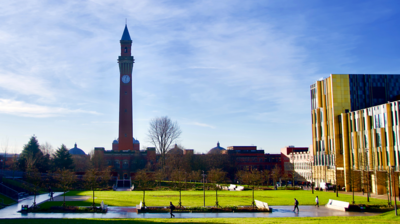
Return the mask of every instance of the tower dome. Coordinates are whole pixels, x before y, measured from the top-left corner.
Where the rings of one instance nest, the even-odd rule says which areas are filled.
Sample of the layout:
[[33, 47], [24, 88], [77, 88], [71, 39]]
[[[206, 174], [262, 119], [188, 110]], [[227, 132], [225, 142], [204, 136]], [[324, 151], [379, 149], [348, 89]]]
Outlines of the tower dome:
[[72, 147], [69, 151], [70, 154], [73, 155], [86, 155], [86, 154], [82, 149], [78, 148], [76, 142], [73, 149]]
[[210, 151], [206, 154], [221, 154], [223, 150], [224, 152], [226, 149], [222, 147], [220, 147], [220, 143], [218, 141], [217, 146], [218, 147], [215, 147], [209, 150]]

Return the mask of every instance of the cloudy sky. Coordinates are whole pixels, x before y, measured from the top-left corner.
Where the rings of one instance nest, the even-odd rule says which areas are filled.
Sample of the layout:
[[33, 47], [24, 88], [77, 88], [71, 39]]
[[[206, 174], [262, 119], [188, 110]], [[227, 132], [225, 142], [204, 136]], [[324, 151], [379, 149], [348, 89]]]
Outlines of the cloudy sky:
[[199, 152], [206, 152], [219, 141], [223, 147], [238, 145], [254, 145], [268, 153], [278, 153], [281, 148], [288, 145], [307, 146], [311, 145], [310, 104], [309, 86], [317, 80], [330, 74], [400, 74], [400, 1], [373, 1], [296, 1], [234, 1], [213, 0], [207, 1], [148, 1], [144, 0], [128, 1], [31, 1], [0, 1], [0, 151], [19, 152], [33, 134], [41, 144], [48, 142], [55, 148], [65, 143], [71, 149], [75, 143], [86, 152], [100, 146], [110, 150], [112, 141], [118, 137], [119, 72], [118, 67], [119, 43], [127, 18], [129, 31], [133, 41], [132, 50], [135, 60], [133, 75], [134, 137], [140, 141], [142, 146], [150, 146], [147, 136], [149, 120], [161, 116], [167, 116], [179, 123], [183, 133], [177, 143]]

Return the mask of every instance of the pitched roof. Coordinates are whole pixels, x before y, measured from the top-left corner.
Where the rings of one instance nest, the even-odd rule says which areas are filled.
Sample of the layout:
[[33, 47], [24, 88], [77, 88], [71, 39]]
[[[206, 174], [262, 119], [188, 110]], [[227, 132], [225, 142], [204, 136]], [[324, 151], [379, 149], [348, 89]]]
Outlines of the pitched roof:
[[129, 40], [127, 41], [131, 40], [130, 35], [128, 29], [126, 24], [121, 40]]

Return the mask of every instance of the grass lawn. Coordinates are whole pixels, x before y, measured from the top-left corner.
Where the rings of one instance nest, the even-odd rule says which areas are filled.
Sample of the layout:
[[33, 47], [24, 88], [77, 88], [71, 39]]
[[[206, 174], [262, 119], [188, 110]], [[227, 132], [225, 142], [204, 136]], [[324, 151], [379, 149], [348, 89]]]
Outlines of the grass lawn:
[[194, 224], [213, 223], [250, 223], [254, 224], [269, 223], [283, 223], [290, 224], [313, 223], [335, 224], [340, 223], [352, 224], [365, 223], [400, 223], [400, 217], [395, 217], [393, 211], [374, 216], [369, 216], [337, 217], [329, 217], [313, 218], [309, 217], [293, 218], [204, 218], [182, 219], [5, 219], [1, 220], [2, 224], [20, 223], [22, 224], [51, 223], [53, 222], [59, 224], [97, 224], [120, 223], [124, 224], [133, 223], [145, 224], [164, 223], [190, 223]]
[[[293, 205], [294, 201], [294, 197], [298, 199], [300, 205], [314, 205], [315, 196], [319, 195], [320, 203], [322, 205], [327, 203], [329, 199], [333, 199], [350, 202], [352, 201], [352, 196], [338, 193], [340, 197], [336, 198], [336, 193], [316, 191], [312, 195], [311, 191], [295, 190], [267, 190], [263, 191], [255, 191], [255, 199], [267, 202], [270, 206], [279, 205]], [[101, 201], [110, 206], [134, 206], [140, 203], [143, 195], [142, 191], [95, 191], [95, 203], [100, 205]], [[223, 206], [250, 205], [252, 200], [252, 190], [237, 192], [231, 191], [218, 191], [218, 200], [220, 205]], [[179, 201], [179, 191], [146, 191], [146, 206], [167, 206], [171, 200], [175, 206]], [[203, 206], [203, 191], [182, 191], [182, 206]], [[355, 199], [356, 204], [367, 204], [371, 205], [380, 204], [385, 205], [388, 201], [371, 198], [368, 204], [365, 197], [356, 196]], [[206, 191], [206, 206], [211, 206], [215, 205], [215, 191]], [[77, 195], [88, 196], [92, 197], [92, 191], [71, 191], [66, 194], [66, 196], [73, 196]], [[83, 204], [90, 205], [93, 199], [91, 198], [84, 202], [69, 202], [69, 204], [79, 205], [83, 206]], [[42, 206], [57, 205], [61, 205], [63, 202], [46, 202], [41, 205]]]
[[9, 205], [14, 203], [16, 202], [12, 199], [2, 194], [0, 194], [0, 202], [3, 202], [4, 199], [4, 204]]

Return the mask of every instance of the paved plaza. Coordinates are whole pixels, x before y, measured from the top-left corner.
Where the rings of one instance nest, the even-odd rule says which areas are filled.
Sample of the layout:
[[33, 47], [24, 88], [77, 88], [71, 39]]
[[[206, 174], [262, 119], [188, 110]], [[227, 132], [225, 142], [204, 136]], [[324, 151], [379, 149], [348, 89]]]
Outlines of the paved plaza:
[[[170, 218], [169, 213], [146, 213], [137, 214], [135, 207], [122, 207], [108, 206], [109, 210], [106, 214], [98, 213], [34, 213], [22, 214], [18, 212], [22, 205], [32, 205], [33, 201], [33, 196], [30, 196], [16, 204], [12, 205], [0, 210], [0, 217], [3, 218]], [[313, 217], [336, 216], [365, 216], [376, 215], [376, 213], [345, 212], [328, 209], [324, 206], [317, 207], [311, 206], [299, 206], [300, 212], [293, 213], [293, 206], [270, 206], [274, 209], [272, 213], [264, 213], [260, 212], [254, 213], [207, 213], [175, 213], [176, 218], [228, 218], [263, 217], [267, 218], [288, 217]], [[46, 201], [49, 199], [48, 194], [41, 194], [43, 195], [38, 195], [36, 200], [38, 204]], [[54, 196], [60, 196], [63, 192], [56, 192]]]

